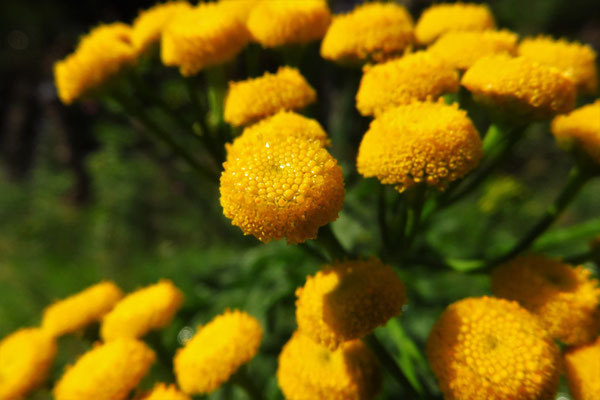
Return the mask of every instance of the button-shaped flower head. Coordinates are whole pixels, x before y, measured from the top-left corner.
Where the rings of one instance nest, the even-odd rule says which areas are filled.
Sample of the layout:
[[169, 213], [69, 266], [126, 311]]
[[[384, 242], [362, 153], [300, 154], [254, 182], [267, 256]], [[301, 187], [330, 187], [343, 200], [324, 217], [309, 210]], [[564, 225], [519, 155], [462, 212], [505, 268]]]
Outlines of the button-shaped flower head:
[[360, 145], [357, 160], [358, 173], [366, 177], [377, 177], [383, 184], [393, 184], [400, 192], [422, 181], [443, 190], [448, 183], [461, 178], [477, 166], [482, 155], [482, 144], [477, 132], [465, 111], [461, 110], [455, 105], [446, 105], [442, 103], [416, 103], [400, 106], [387, 112], [372, 122]]
[[595, 341], [589, 344], [569, 349], [565, 353], [564, 357], [567, 381], [570, 391], [573, 396], [574, 400], [592, 400], [600, 398], [600, 336]]
[[245, 125], [283, 110], [291, 110], [300, 109], [315, 101], [316, 93], [297, 69], [288, 67], [280, 67], [276, 74], [266, 73], [261, 77], [238, 82], [230, 82], [228, 95], [225, 102], [224, 119], [229, 123], [236, 126]]
[[138, 400], [191, 400], [190, 396], [186, 394], [181, 392], [177, 389], [175, 385], [167, 385], [163, 383], [159, 383], [154, 386], [151, 392], [143, 396]]
[[364, 343], [358, 340], [346, 342], [333, 352], [321, 346], [297, 331], [286, 344], [280, 354], [277, 375], [279, 385], [286, 399], [291, 400], [321, 399], [364, 400], [374, 399], [380, 389], [381, 377], [378, 363], [374, 356]]
[[153, 44], [159, 41], [163, 30], [170, 20], [178, 14], [188, 11], [192, 8], [191, 4], [186, 1], [170, 1], [165, 3], [159, 3], [149, 9], [141, 11], [133, 23], [132, 42], [137, 51], [143, 52]]
[[594, 103], [578, 108], [567, 115], [555, 117], [551, 125], [551, 129], [559, 145], [569, 150], [574, 148], [588, 155], [595, 163], [600, 165], [600, 100], [596, 100]]
[[558, 386], [560, 359], [558, 348], [535, 316], [519, 306], [516, 302], [487, 297], [465, 299], [449, 305], [433, 327], [427, 342], [427, 357], [445, 398], [449, 400], [467, 399], [474, 400], [503, 400], [507, 399], [536, 400], [553, 398]]
[[262, 339], [262, 330], [258, 321], [247, 313], [235, 310], [226, 312], [216, 317], [210, 322], [204, 326], [199, 327], [198, 331], [186, 344], [184, 348], [178, 350], [174, 360], [174, 368], [178, 384], [183, 391], [189, 394], [203, 394], [212, 392], [218, 388], [224, 383], [237, 371], [239, 367], [248, 362], [257, 354]]

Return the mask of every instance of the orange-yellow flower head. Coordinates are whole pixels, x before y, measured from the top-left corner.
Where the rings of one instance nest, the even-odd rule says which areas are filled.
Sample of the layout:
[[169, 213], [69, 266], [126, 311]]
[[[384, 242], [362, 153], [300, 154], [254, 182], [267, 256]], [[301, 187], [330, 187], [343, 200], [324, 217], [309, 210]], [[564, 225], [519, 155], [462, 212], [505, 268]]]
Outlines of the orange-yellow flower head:
[[342, 172], [336, 161], [323, 146], [325, 139], [322, 130], [315, 121], [289, 113], [281, 113], [245, 129], [242, 135], [228, 147], [228, 154], [220, 182], [220, 200], [224, 214], [228, 218], [246, 234], [251, 234], [263, 242], [285, 238], [288, 243], [299, 243], [315, 237], [319, 228], [336, 219], [342, 207], [345, 193]]
[[246, 23], [250, 13], [252, 10], [261, 0], [218, 0], [222, 7], [224, 7], [228, 13], [234, 13], [242, 22]]
[[454, 69], [446, 64], [439, 58], [428, 52], [421, 51], [407, 55], [403, 57], [370, 67], [365, 67], [364, 72], [356, 97], [357, 108], [362, 115], [369, 116], [377, 116], [389, 109], [399, 105], [409, 104], [415, 101], [433, 100], [448, 92], [456, 92], [459, 87], [458, 74]]
[[446, 400], [504, 400], [508, 399], [531, 400], [539, 400], [553, 398], [558, 386], [560, 363], [559, 349], [534, 315], [522, 308], [515, 302], [487, 297], [465, 299], [452, 304], [447, 308], [434, 326], [427, 341], [427, 357]]
[[227, 62], [238, 54], [248, 42], [249, 34], [239, 13], [233, 10], [224, 2], [217, 3], [202, 3], [187, 12], [177, 14], [164, 28], [161, 40], [161, 58], [164, 65], [171, 66], [178, 66], [182, 75], [187, 76], [193, 75], [205, 68]]
[[512, 54], [516, 53], [516, 43], [518, 38], [516, 34], [505, 30], [497, 31], [490, 30], [486, 31], [449, 32], [440, 37], [428, 50], [435, 55], [454, 68], [461, 70], [465, 70], [469, 68], [479, 59], [487, 55], [499, 53], [507, 53]]
[[42, 384], [47, 377], [57, 351], [57, 347], [54, 338], [42, 329], [36, 328], [23, 328], [11, 334], [0, 341], [0, 400], [11, 400], [24, 398], [30, 392]]
[[481, 31], [495, 28], [495, 22], [492, 13], [486, 5], [463, 3], [456, 3], [452, 4], [441, 4], [433, 5], [424, 11], [418, 21], [415, 30], [416, 38], [419, 43], [428, 44], [433, 42], [444, 33], [454, 31]]
[[357, 165], [358, 172], [365, 177], [377, 177], [383, 184], [393, 184], [400, 191], [422, 182], [443, 190], [449, 183], [462, 177], [477, 166], [482, 156], [482, 145], [478, 133], [466, 113], [455, 105], [446, 105], [442, 103], [416, 102], [411, 104], [395, 108], [372, 121], [369, 129], [363, 138], [358, 151]]
[[138, 338], [143, 336], [151, 330], [159, 329], [168, 325], [183, 302], [183, 294], [168, 280], [162, 280], [158, 283], [138, 290], [126, 296], [104, 317], [100, 331], [103, 341], [109, 341], [118, 338]]
[[504, 53], [483, 57], [467, 70], [462, 79], [462, 84], [473, 93], [475, 99], [514, 118], [522, 118], [543, 119], [572, 110], [575, 103], [575, 87], [572, 80], [562, 75], [560, 71], [554, 68], [542, 65], [525, 57], [512, 58]]
[[160, 3], [146, 10], [141, 11], [133, 23], [132, 42], [138, 52], [143, 52], [151, 45], [159, 41], [163, 30], [172, 18], [178, 14], [188, 11], [192, 8], [191, 4], [186, 1], [170, 1], [165, 3]]
[[112, 282], [101, 282], [86, 289], [79, 293], [57, 302], [47, 307], [44, 311], [42, 322], [43, 329], [54, 336], [59, 336], [68, 333], [74, 332], [83, 328], [89, 324], [99, 320], [114, 307], [115, 304], [122, 298], [123, 294], [121, 290]]
[[524, 39], [520, 44], [518, 48], [518, 54], [545, 65], [557, 68], [574, 81], [579, 92], [592, 94], [597, 91], [598, 83], [598, 73], [596, 65], [596, 53], [591, 46], [564, 40], [555, 40], [549, 37], [539, 36], [541, 37]]
[[105, 84], [109, 80], [125, 68], [136, 62], [138, 53], [132, 43], [132, 28], [124, 23], [114, 23], [96, 27], [88, 34], [82, 38], [74, 53], [59, 61], [54, 66], [54, 78], [59, 97], [63, 103], [67, 105]]
[[325, 0], [278, 0], [276, 1], [262, 1], [252, 9], [247, 22], [247, 26], [254, 40], [266, 47], [273, 47], [291, 44], [302, 44], [317, 40], [323, 37], [329, 25], [331, 16]]
[[101, 345], [96, 345], [93, 349], [82, 355], [72, 367], [68, 368], [54, 388], [54, 395], [56, 400], [92, 399], [97, 400], [121, 400], [126, 399], [132, 389], [136, 387], [140, 380], [145, 376], [155, 359], [155, 353], [142, 342], [134, 339], [118, 339]]
[[159, 383], [154, 386], [153, 390], [149, 393], [140, 398], [139, 400], [191, 400], [190, 396], [186, 394], [181, 392], [177, 389], [175, 385], [167, 385], [163, 383]]
[[574, 400], [595, 400], [600, 398], [600, 336], [595, 341], [590, 344], [570, 349], [566, 352], [564, 357], [567, 381], [570, 391], [573, 396]]
[[519, 302], [523, 307], [539, 317], [551, 336], [569, 345], [577, 345], [589, 342], [595, 338], [600, 328], [600, 288], [596, 279], [592, 279], [590, 271], [581, 266], [575, 267], [541, 255], [524, 255], [516, 258], [496, 268], [492, 275], [492, 292], [497, 296]]
[[245, 125], [283, 110], [300, 109], [315, 101], [316, 93], [297, 69], [288, 67], [280, 67], [276, 74], [266, 73], [261, 77], [238, 82], [230, 82], [228, 95], [225, 102], [224, 119], [229, 123], [236, 126]]
[[414, 38], [412, 17], [403, 6], [393, 3], [366, 3], [355, 8], [351, 13], [335, 16], [323, 40], [321, 47], [321, 54], [323, 58], [337, 61], [368, 60], [381, 61], [401, 53], [414, 42]]
[[400, 314], [406, 299], [404, 286], [391, 267], [383, 264], [380, 260], [372, 259], [367, 261], [358, 260], [344, 262], [325, 267], [313, 276], [308, 276], [305, 285], [297, 290], [296, 315], [299, 331], [318, 343], [334, 351], [344, 341], [361, 338], [380, 326], [385, 325], [389, 319]]
[[567, 149], [574, 147], [588, 155], [596, 164], [600, 164], [600, 100], [597, 100], [593, 103], [579, 108], [564, 116], [556, 116], [552, 122], [551, 129], [559, 145]]
[[188, 341], [184, 348], [178, 350], [174, 360], [174, 369], [180, 389], [189, 394], [198, 394], [209, 393], [217, 389], [224, 383], [237, 371], [239, 367], [248, 362], [257, 354], [262, 339], [262, 328], [257, 320], [245, 312], [234, 310], [215, 317], [211, 322], [199, 328], [198, 332]]
[[321, 399], [344, 400], [367, 400], [374, 399], [380, 389], [381, 377], [378, 363], [371, 351], [359, 339], [343, 343], [337, 350], [332, 352], [316, 343], [301, 333], [297, 331], [287, 343], [280, 354], [277, 375], [279, 385], [286, 399], [291, 400]]

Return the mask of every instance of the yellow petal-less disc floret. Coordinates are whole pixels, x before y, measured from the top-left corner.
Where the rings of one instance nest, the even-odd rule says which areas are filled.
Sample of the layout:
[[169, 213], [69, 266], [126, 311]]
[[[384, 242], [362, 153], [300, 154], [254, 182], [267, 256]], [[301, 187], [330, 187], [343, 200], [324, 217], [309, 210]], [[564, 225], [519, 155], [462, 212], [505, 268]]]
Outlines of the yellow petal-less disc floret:
[[179, 391], [175, 385], [167, 385], [163, 383], [160, 383], [155, 385], [152, 391], [146, 395], [140, 398], [139, 400], [191, 400], [190, 396], [186, 394]]
[[117, 302], [124, 296], [122, 292], [113, 282], [101, 282], [86, 289], [81, 292], [59, 301], [47, 307], [44, 311], [42, 322], [43, 329], [55, 336], [59, 336], [68, 333], [74, 332], [83, 328], [89, 324], [99, 320], [114, 307]]
[[321, 47], [321, 54], [323, 58], [337, 61], [368, 60], [381, 61], [401, 53], [414, 42], [413, 23], [412, 18], [408, 12], [403, 6], [393, 3], [375, 3], [366, 3], [357, 7], [351, 12], [347, 14], [335, 16], [323, 40]]
[[588, 155], [595, 163], [600, 164], [600, 100], [596, 100], [594, 103], [578, 108], [567, 115], [555, 117], [551, 125], [551, 129], [559, 145], [568, 149], [575, 147]]
[[497, 296], [519, 302], [523, 307], [539, 317], [552, 337], [570, 345], [577, 345], [589, 342], [595, 338], [600, 328], [600, 288], [596, 279], [592, 279], [590, 271], [581, 266], [575, 267], [541, 255], [524, 255], [516, 258], [496, 268], [492, 275], [492, 292]]
[[377, 116], [389, 109], [399, 105], [409, 104], [415, 101], [434, 100], [445, 93], [458, 91], [459, 86], [458, 75], [456, 71], [434, 55], [427, 52], [422, 51], [370, 67], [365, 67], [364, 72], [356, 97], [357, 108], [363, 116]]
[[574, 400], [591, 400], [600, 399], [600, 336], [595, 341], [589, 344], [570, 349], [565, 352], [564, 359], [567, 381], [570, 391], [573, 396]]
[[440, 58], [453, 67], [461, 70], [465, 70], [469, 68], [479, 59], [490, 54], [503, 53], [516, 54], [518, 36], [511, 32], [504, 30], [499, 31], [489, 30], [481, 32], [477, 31], [471, 32], [449, 32], [440, 37], [428, 50]]
[[[286, 238], [288, 243], [299, 243], [315, 237], [320, 227], [336, 219], [342, 207], [345, 193], [342, 172], [336, 161], [323, 146], [323, 140], [315, 123], [302, 117], [294, 117], [291, 113], [278, 115], [250, 127], [228, 147], [228, 154], [220, 182], [220, 200], [224, 214], [228, 218], [246, 234], [251, 234], [263, 242]], [[285, 119], [291, 120], [294, 124], [285, 128]]]
[[575, 103], [575, 86], [572, 80], [566, 77], [557, 69], [543, 65], [524, 57], [513, 57], [503, 54], [484, 56], [465, 72], [461, 81], [462, 85], [472, 92], [475, 99], [515, 119], [522, 118], [543, 119], [572, 110]]
[[280, 354], [277, 375], [277, 380], [286, 400], [328, 399], [333, 400], [367, 400], [374, 399], [380, 389], [381, 377], [378, 363], [371, 351], [359, 339], [343, 343], [337, 350], [332, 352], [316, 343], [301, 333], [297, 331], [286, 344]]
[[214, 318], [211, 322], [199, 328], [198, 332], [187, 342], [184, 348], [178, 350], [174, 360], [174, 369], [180, 389], [189, 394], [198, 394], [209, 393], [215, 390], [228, 380], [242, 365], [248, 362], [257, 354], [262, 338], [262, 329], [258, 321], [253, 317], [245, 312], [236, 310], [228, 311]]
[[308, 276], [305, 285], [297, 290], [296, 315], [299, 331], [318, 343], [334, 351], [344, 341], [361, 338], [380, 326], [385, 325], [389, 319], [400, 314], [406, 299], [404, 286], [391, 267], [383, 264], [380, 260], [372, 259], [364, 261], [360, 260], [344, 262], [325, 267], [313, 276]]
[[415, 32], [417, 41], [422, 44], [427, 44], [431, 43], [446, 32], [457, 31], [480, 31], [495, 28], [495, 22], [492, 13], [486, 5], [463, 3], [458, 3], [450, 4], [439, 4], [431, 6], [423, 12], [416, 25]]
[[12, 400], [25, 398], [29, 392], [41, 385], [47, 377], [56, 354], [57, 348], [54, 338], [42, 329], [36, 328], [23, 328], [11, 334], [0, 341], [0, 400]]
[[230, 82], [228, 94], [225, 103], [224, 120], [235, 126], [245, 125], [283, 110], [300, 109], [315, 101], [316, 93], [297, 69], [289, 67], [280, 67], [276, 74], [266, 73], [261, 77], [238, 82]]
[[126, 399], [132, 389], [136, 387], [140, 380], [145, 376], [155, 359], [155, 353], [142, 342], [134, 339], [118, 339], [101, 345], [97, 345], [91, 350], [81, 356], [73, 366], [67, 369], [54, 388], [54, 395], [56, 400], [92, 399], [97, 400], [121, 400]]
[[427, 341], [427, 357], [446, 400], [504, 400], [508, 399], [531, 400], [542, 400], [554, 398], [558, 385], [560, 365], [560, 355], [556, 345], [535, 316], [519, 306], [516, 302], [487, 297], [465, 299], [452, 304], [446, 309], [434, 326]]
[[383, 184], [393, 184], [400, 191], [422, 182], [443, 190], [449, 183], [462, 177], [477, 166], [482, 156], [482, 145], [478, 133], [466, 113], [455, 105], [446, 105], [442, 103], [416, 102], [411, 104], [394, 108], [373, 121], [363, 138], [358, 151], [357, 164], [358, 173], [366, 177], [377, 177]]
[[64, 104], [69, 104], [101, 86], [125, 68], [136, 62], [138, 54], [131, 41], [132, 28], [122, 22], [97, 26], [88, 34], [82, 38], [74, 53], [59, 61], [54, 66], [54, 78], [59, 97]]
[[164, 29], [161, 40], [161, 58], [164, 65], [171, 66], [178, 66], [182, 75], [187, 76], [193, 75], [205, 68], [227, 62], [240, 52], [249, 41], [249, 34], [239, 13], [232, 9], [224, 2], [217, 3], [201, 3], [189, 11], [178, 14], [171, 20]]
[[222, 7], [226, 8], [226, 12], [230, 13], [234, 13], [240, 20], [246, 23], [252, 10], [261, 0], [218, 0]]
[[528, 38], [523, 40], [518, 47], [518, 54], [531, 59], [545, 65], [557, 68], [574, 81], [578, 90], [582, 93], [588, 93], [592, 94], [597, 91], [598, 83], [598, 71], [596, 65], [596, 53], [591, 46], [582, 44], [575, 42], [569, 42], [563, 39], [559, 40], [555, 40], [549, 37], [540, 36], [536, 38]]
[[186, 1], [171, 1], [164, 3], [160, 3], [146, 10], [141, 11], [133, 23], [132, 42], [138, 52], [143, 52], [151, 45], [159, 41], [163, 30], [170, 20], [178, 14], [184, 12], [188, 11], [192, 8], [191, 4]]
[[273, 47], [291, 44], [302, 44], [317, 40], [323, 37], [329, 25], [331, 18], [330, 12], [325, 0], [281, 0], [273, 1], [263, 0], [252, 9], [247, 22], [247, 26], [254, 40], [266, 47]]
[[159, 283], [140, 289], [126, 296], [103, 318], [100, 333], [103, 340], [108, 341], [118, 338], [138, 338], [143, 336], [151, 330], [162, 328], [169, 324], [183, 302], [183, 294], [168, 280], [161, 280]]

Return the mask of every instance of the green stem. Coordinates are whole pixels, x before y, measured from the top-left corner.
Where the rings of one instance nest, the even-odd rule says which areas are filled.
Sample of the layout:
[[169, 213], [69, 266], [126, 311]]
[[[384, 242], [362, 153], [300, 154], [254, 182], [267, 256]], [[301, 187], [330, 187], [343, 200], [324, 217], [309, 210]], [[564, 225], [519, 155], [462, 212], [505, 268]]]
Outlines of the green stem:
[[427, 186], [423, 183], [416, 186], [413, 193], [409, 193], [412, 197], [411, 201], [409, 218], [407, 222], [406, 231], [404, 238], [405, 238], [402, 245], [405, 253], [409, 250], [416, 236], [419, 229], [422, 218], [422, 213], [425, 203]]
[[378, 225], [380, 233], [381, 238], [382, 246], [385, 252], [389, 251], [391, 247], [386, 217], [387, 212], [386, 197], [386, 191], [384, 185], [380, 185], [378, 197], [378, 207], [377, 211]]
[[192, 77], [186, 77], [184, 80], [193, 110], [196, 117], [195, 119], [196, 123], [194, 127], [194, 134], [196, 135], [204, 142], [205, 146], [218, 165], [221, 165], [223, 161], [223, 153], [214, 141], [211, 133], [206, 122], [206, 114], [197, 90], [195, 86], [196, 80]]
[[234, 384], [243, 389], [247, 394], [250, 399], [255, 400], [262, 400], [263, 398], [261, 392], [252, 379], [249, 375], [244, 365], [231, 377], [230, 381]]
[[338, 239], [333, 232], [329, 224], [324, 226], [319, 229], [318, 235], [315, 241], [320, 247], [324, 249], [329, 256], [329, 261], [340, 261], [350, 257], [349, 253], [345, 249], [341, 244]]

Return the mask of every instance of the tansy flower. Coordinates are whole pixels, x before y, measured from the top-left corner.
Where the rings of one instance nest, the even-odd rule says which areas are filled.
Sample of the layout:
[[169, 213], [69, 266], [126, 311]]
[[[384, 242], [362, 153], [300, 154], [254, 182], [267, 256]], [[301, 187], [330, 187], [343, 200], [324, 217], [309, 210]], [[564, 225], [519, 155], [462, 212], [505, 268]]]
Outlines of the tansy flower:
[[177, 14], [167, 25], [164, 29], [161, 40], [161, 58], [163, 63], [168, 66], [178, 66], [182, 75], [187, 76], [194, 75], [204, 68], [223, 63], [233, 58], [247, 43], [249, 39], [249, 34], [240, 16], [225, 3], [201, 3], [189, 11]]
[[335, 16], [323, 40], [321, 47], [321, 54], [323, 58], [336, 61], [353, 60], [362, 60], [371, 59], [377, 61], [381, 61], [394, 55], [402, 53], [414, 40], [412, 17], [403, 6], [393, 3], [366, 3], [355, 8], [351, 13]]
[[226, 10], [225, 12], [234, 13], [242, 22], [246, 23], [250, 13], [252, 10], [261, 0], [218, 0]]
[[395, 108], [372, 121], [369, 129], [363, 138], [358, 151], [357, 164], [358, 173], [366, 177], [377, 177], [383, 184], [394, 184], [400, 192], [422, 181], [443, 190], [448, 183], [461, 178], [477, 166], [482, 156], [482, 145], [478, 133], [466, 113], [455, 105], [446, 105], [442, 103], [415, 103]]
[[186, 394], [179, 391], [174, 384], [168, 385], [161, 383], [155, 385], [152, 391], [146, 395], [140, 398], [139, 400], [191, 400], [191, 398]]
[[158, 283], [138, 290], [126, 296], [103, 319], [100, 332], [104, 342], [118, 338], [138, 338], [143, 336], [151, 330], [161, 328], [168, 325], [183, 302], [183, 294], [168, 280], [162, 280]]
[[600, 100], [596, 100], [594, 103], [578, 108], [567, 115], [555, 117], [551, 125], [551, 129], [558, 143], [562, 146], [568, 149], [575, 147], [590, 156], [595, 163], [600, 164]]
[[67, 105], [101, 86], [125, 68], [135, 63], [138, 54], [132, 43], [132, 30], [128, 25], [121, 23], [115, 23], [97, 26], [87, 35], [82, 38], [74, 53], [59, 61], [54, 66], [54, 78], [59, 97], [63, 103]]
[[344, 262], [325, 267], [314, 276], [308, 276], [305, 285], [297, 290], [296, 315], [299, 331], [322, 345], [334, 350], [343, 342], [363, 337], [379, 326], [385, 325], [390, 318], [400, 314], [406, 299], [404, 286], [392, 268], [375, 259], [365, 261], [359, 260]]
[[558, 348], [539, 322], [537, 318], [514, 302], [487, 297], [465, 299], [452, 304], [447, 308], [434, 326], [427, 341], [427, 357], [446, 400], [503, 400], [507, 399], [536, 400], [553, 398], [558, 386], [560, 358]]
[[423, 44], [427, 44], [431, 43], [444, 33], [452, 31], [479, 31], [496, 28], [493, 16], [489, 8], [485, 5], [462, 3], [455, 3], [453, 4], [441, 4], [433, 5], [424, 11], [418, 21], [415, 30], [416, 37], [417, 41]]
[[[342, 172], [336, 161], [323, 147], [323, 137], [315, 122], [301, 117], [292, 117], [293, 114], [281, 114], [248, 128], [228, 148], [228, 155], [220, 181], [220, 200], [225, 217], [232, 219], [232, 224], [240, 227], [245, 234], [251, 234], [264, 242], [286, 238], [288, 243], [299, 243], [315, 237], [320, 227], [336, 219], [342, 206], [345, 192]], [[293, 122], [286, 127], [286, 120]]]
[[315, 101], [316, 93], [297, 69], [288, 67], [280, 67], [276, 74], [266, 73], [261, 77], [238, 82], [230, 82], [228, 95], [225, 102], [224, 119], [231, 124], [237, 126], [244, 125], [273, 114], [283, 110], [300, 109]]
[[473, 93], [475, 99], [501, 111], [507, 114], [525, 118], [542, 119], [550, 117], [556, 114], [568, 112], [575, 106], [575, 87], [572, 80], [562, 75], [557, 69], [545, 66], [524, 57], [513, 58], [504, 54], [483, 57], [467, 70], [462, 79], [462, 84]]
[[0, 341], [0, 400], [12, 400], [26, 397], [28, 393], [43, 383], [47, 377], [56, 354], [57, 348], [54, 338], [42, 329], [36, 328], [23, 328], [11, 334]]
[[329, 25], [331, 16], [325, 0], [279, 0], [275, 1], [262, 1], [252, 9], [247, 22], [247, 26], [253, 38], [264, 47], [274, 47], [289, 44], [303, 44], [323, 37]]
[[357, 108], [362, 115], [373, 115], [378, 116], [388, 109], [413, 102], [434, 99], [448, 92], [455, 92], [459, 89], [458, 74], [454, 69], [446, 64], [439, 58], [427, 52], [422, 51], [407, 55], [403, 57], [370, 67], [365, 67], [363, 76], [356, 96]]
[[573, 396], [574, 400], [593, 400], [600, 399], [600, 336], [592, 343], [586, 345], [570, 349], [565, 353], [564, 357], [567, 381], [570, 391]]
[[176, 15], [190, 10], [193, 7], [186, 1], [171, 1], [164, 3], [160, 3], [146, 10], [140, 12], [138, 16], [133, 23], [132, 42], [138, 52], [143, 52], [152, 44], [159, 40], [163, 30], [170, 20]]
[[520, 44], [518, 48], [519, 55], [529, 58], [542, 64], [557, 68], [563, 72], [566, 76], [572, 79], [581, 93], [588, 93], [592, 94], [596, 92], [598, 84], [598, 72], [596, 66], [596, 53], [591, 46], [564, 40], [554, 40], [549, 37], [539, 36], [541, 37], [524, 39]]
[[567, 344], [576, 345], [587, 343], [595, 338], [600, 328], [600, 312], [597, 308], [600, 304], [600, 288], [596, 279], [592, 279], [590, 271], [581, 266], [576, 267], [539, 255], [524, 255], [516, 258], [496, 268], [492, 275], [492, 290], [495, 295], [519, 302], [523, 307], [539, 317], [546, 327], [551, 336]]
[[191, 394], [198, 394], [209, 393], [215, 390], [225, 382], [237, 371], [239, 367], [248, 362], [257, 354], [262, 336], [262, 330], [260, 324], [255, 318], [244, 312], [234, 310], [215, 317], [212, 321], [200, 328], [197, 333], [187, 342], [184, 348], [178, 350], [174, 359], [174, 368], [178, 384], [184, 392]]
[[277, 375], [279, 385], [286, 399], [291, 400], [322, 399], [353, 400], [365, 400], [374, 399], [380, 389], [381, 377], [377, 361], [365, 344], [358, 340], [343, 343], [337, 350], [332, 352], [316, 343], [297, 331], [286, 344], [280, 354]]
[[81, 292], [48, 306], [44, 311], [42, 322], [43, 329], [54, 336], [58, 336], [79, 330], [91, 323], [99, 320], [114, 307], [115, 304], [122, 298], [123, 294], [121, 290], [112, 282], [101, 282], [86, 289]]
[[155, 353], [142, 342], [132, 339], [119, 339], [97, 346], [80, 357], [74, 365], [66, 370], [54, 389], [54, 395], [57, 400], [91, 399], [98, 400], [119, 400], [126, 399], [130, 392], [146, 374], [155, 359]]
[[440, 37], [428, 50], [453, 67], [461, 70], [465, 70], [469, 68], [479, 59], [487, 55], [506, 52], [512, 54], [516, 53], [516, 43], [518, 38], [516, 34], [505, 30], [499, 31], [488, 30], [481, 32], [477, 31], [473, 32], [450, 32]]

